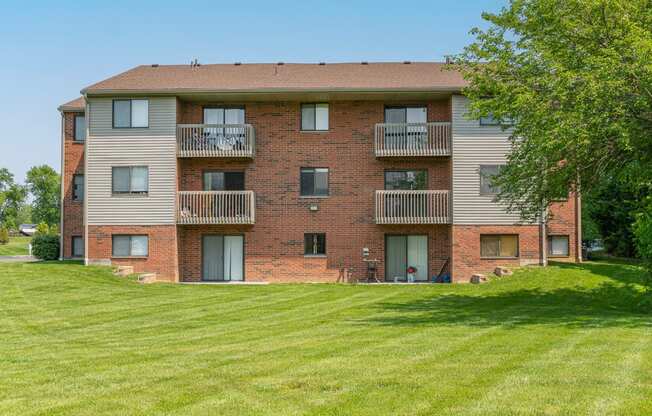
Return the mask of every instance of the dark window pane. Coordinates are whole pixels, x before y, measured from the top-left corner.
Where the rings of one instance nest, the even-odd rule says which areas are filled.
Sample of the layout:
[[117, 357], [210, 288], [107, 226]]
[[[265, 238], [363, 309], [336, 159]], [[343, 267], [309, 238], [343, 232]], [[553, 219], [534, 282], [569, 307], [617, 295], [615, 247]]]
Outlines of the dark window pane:
[[113, 245], [112, 250], [113, 256], [118, 257], [124, 257], [130, 255], [130, 236], [113, 236]]
[[498, 257], [500, 252], [499, 236], [481, 236], [481, 257]]
[[113, 100], [113, 126], [118, 128], [129, 127], [131, 126], [131, 100]]
[[385, 123], [405, 123], [407, 115], [406, 114], [406, 108], [385, 108]]
[[304, 235], [304, 254], [309, 255], [326, 255], [326, 238], [325, 234], [308, 233]]
[[86, 137], [86, 129], [85, 116], [75, 116], [75, 120], [74, 127], [75, 125], [74, 140], [77, 141], [84, 141]]
[[225, 190], [224, 177], [224, 172], [204, 172], [204, 191], [221, 191]]
[[497, 175], [500, 171], [501, 165], [480, 165], [480, 194], [496, 194], [500, 192], [500, 188], [492, 184], [492, 178]]
[[224, 174], [225, 190], [241, 191], [244, 190], [244, 172], [227, 172]]
[[302, 169], [300, 177], [300, 194], [303, 196], [309, 196], [314, 195], [314, 178], [315, 174], [314, 169]]
[[73, 175], [73, 200], [78, 201], [79, 201], [83, 200], [84, 190], [84, 176], [82, 175]]
[[112, 189], [114, 193], [124, 193], [129, 192], [130, 188], [130, 167], [113, 167], [112, 172]]
[[82, 257], [84, 254], [84, 241], [82, 237], [72, 237], [72, 256], [75, 257]]
[[427, 171], [423, 170], [414, 170], [412, 171], [385, 171], [385, 190], [427, 190]]
[[315, 130], [315, 120], [316, 122], [315, 113], [315, 104], [303, 104], [301, 107], [301, 130]]

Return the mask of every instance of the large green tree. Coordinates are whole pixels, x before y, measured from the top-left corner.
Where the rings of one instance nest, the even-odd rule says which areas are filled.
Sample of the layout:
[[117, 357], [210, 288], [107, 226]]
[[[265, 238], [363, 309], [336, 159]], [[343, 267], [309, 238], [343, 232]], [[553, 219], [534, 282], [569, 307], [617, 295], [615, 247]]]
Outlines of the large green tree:
[[498, 13], [484, 13], [483, 18], [490, 24], [486, 30], [473, 29], [476, 39], [455, 61], [457, 68], [463, 71], [471, 85], [464, 92], [471, 100], [471, 116], [490, 115], [506, 120], [514, 120], [513, 149], [506, 166], [495, 180], [502, 190], [498, 197], [512, 209], [519, 210], [525, 217], [535, 218], [555, 199], [572, 189], [591, 190], [600, 185], [604, 179], [616, 177], [624, 170], [638, 183], [650, 182], [652, 173], [652, 0], [512, 0]]
[[26, 181], [29, 190], [33, 197], [32, 218], [37, 223], [44, 222], [50, 225], [58, 225], [60, 216], [60, 178], [58, 174], [54, 169], [47, 165], [42, 165], [33, 167], [27, 172]]
[[26, 188], [14, 182], [14, 176], [5, 168], [0, 168], [0, 225], [12, 229], [16, 229], [22, 218], [21, 214], [25, 211], [27, 192]]

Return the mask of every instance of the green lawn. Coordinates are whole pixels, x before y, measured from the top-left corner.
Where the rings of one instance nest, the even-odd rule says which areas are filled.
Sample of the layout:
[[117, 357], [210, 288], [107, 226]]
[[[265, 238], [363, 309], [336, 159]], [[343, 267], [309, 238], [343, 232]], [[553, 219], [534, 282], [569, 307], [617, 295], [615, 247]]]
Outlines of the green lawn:
[[31, 237], [22, 237], [11, 237], [8, 244], [0, 245], [0, 256], [21, 255], [28, 255], [28, 245], [31, 241]]
[[297, 285], [242, 286], [144, 285], [111, 276], [107, 268], [88, 268], [75, 264], [0, 264], [0, 414], [17, 415], [187, 414], [208, 415], [322, 414], [327, 415], [652, 415], [652, 315], [639, 312], [641, 270], [635, 266], [617, 263], [593, 263], [517, 271], [515, 276], [481, 285], [411, 286]]

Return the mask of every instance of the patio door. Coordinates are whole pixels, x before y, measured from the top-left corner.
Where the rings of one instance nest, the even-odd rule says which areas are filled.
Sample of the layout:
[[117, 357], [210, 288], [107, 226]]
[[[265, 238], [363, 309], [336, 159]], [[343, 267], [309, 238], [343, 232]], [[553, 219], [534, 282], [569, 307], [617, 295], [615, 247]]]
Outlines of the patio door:
[[202, 280], [207, 281], [244, 281], [244, 237], [240, 235], [204, 235], [202, 242]]
[[428, 245], [427, 236], [423, 235], [388, 235], [386, 238], [385, 250], [386, 254], [385, 281], [407, 281], [407, 267], [412, 267], [416, 268], [415, 281], [428, 281]]

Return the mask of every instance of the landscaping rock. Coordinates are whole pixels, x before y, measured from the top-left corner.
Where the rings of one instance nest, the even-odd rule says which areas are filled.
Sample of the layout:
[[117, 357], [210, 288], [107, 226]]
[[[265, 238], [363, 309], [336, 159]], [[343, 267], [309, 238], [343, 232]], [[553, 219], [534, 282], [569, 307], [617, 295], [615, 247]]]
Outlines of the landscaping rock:
[[479, 284], [487, 282], [487, 279], [485, 275], [481, 274], [475, 274], [471, 276], [470, 282], [473, 284]]
[[502, 266], [495, 267], [494, 274], [499, 277], [512, 275], [513, 274], [512, 270]]
[[133, 266], [118, 266], [115, 272], [114, 271], [114, 275], [121, 277], [125, 277], [130, 275], [134, 273], [134, 271]]
[[148, 284], [155, 283], [157, 279], [157, 277], [156, 273], [143, 273], [145, 274], [140, 274], [138, 278], [138, 282], [142, 284]]

